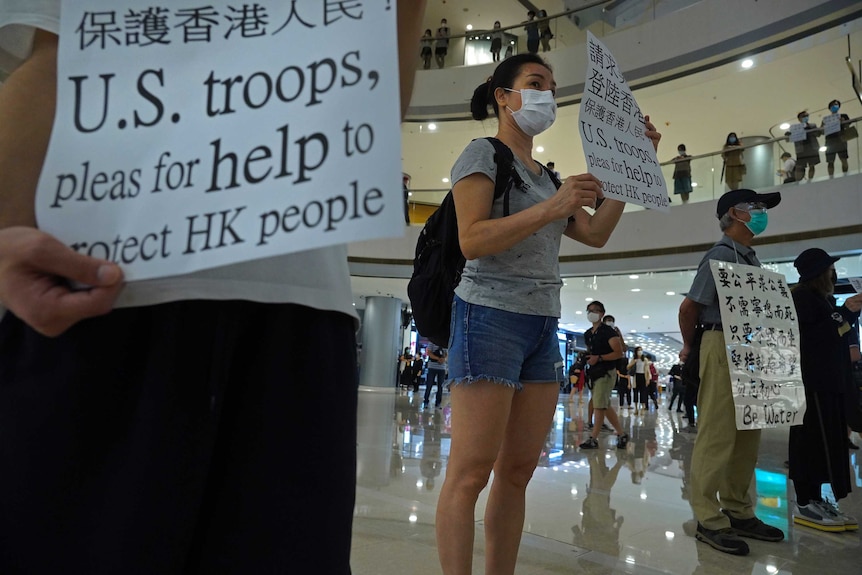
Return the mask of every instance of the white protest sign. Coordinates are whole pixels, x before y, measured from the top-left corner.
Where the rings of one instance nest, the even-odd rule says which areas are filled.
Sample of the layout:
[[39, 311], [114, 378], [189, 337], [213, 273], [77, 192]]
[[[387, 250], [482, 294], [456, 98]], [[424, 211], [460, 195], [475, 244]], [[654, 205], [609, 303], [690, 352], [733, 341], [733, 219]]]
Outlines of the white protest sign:
[[824, 135], [830, 135], [836, 133], [840, 131], [840, 115], [836, 113], [825, 116], [823, 119]]
[[152, 278], [335, 244], [403, 234], [395, 1], [263, 1], [252, 4], [221, 0], [170, 3], [168, 7], [144, 7], [135, 0], [79, 0], [63, 3], [58, 62], [58, 99], [56, 120], [36, 199], [38, 225], [82, 253], [119, 262], [129, 280]]
[[612, 54], [592, 33], [588, 32], [588, 55], [584, 94], [579, 113], [581, 138], [589, 172], [602, 181], [604, 195], [609, 198], [640, 205], [669, 213], [669, 202], [666, 183], [662, 173], [651, 140], [645, 136], [644, 117]]
[[805, 130], [806, 125], [801, 123], [797, 123], [790, 126], [789, 132], [790, 134], [790, 142], [796, 142], [805, 141], [807, 137], [807, 134]]
[[853, 278], [847, 278], [856, 293], [862, 293], [862, 277], [857, 277]]
[[801, 425], [806, 407], [801, 374], [798, 325], [794, 303], [784, 275], [752, 266], [712, 260], [710, 264], [718, 295], [736, 414], [737, 430], [758, 429]]

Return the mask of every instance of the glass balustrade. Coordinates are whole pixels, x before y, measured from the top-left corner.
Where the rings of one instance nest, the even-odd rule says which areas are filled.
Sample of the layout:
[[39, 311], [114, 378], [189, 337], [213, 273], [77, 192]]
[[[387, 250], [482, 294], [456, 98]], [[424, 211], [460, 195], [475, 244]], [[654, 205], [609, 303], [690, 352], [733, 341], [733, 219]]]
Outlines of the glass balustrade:
[[[746, 170], [740, 185], [743, 188], [761, 189], [777, 186], [784, 188], [802, 187], [832, 178], [840, 178], [859, 173], [862, 166], [862, 154], [859, 137], [847, 140], [848, 171], [844, 174], [840, 158], [834, 157], [834, 174], [830, 176], [827, 169], [825, 137], [821, 134], [818, 139], [820, 146], [820, 163], [815, 166], [814, 177], [809, 180], [807, 167], [802, 180], [784, 184], [785, 175], [780, 172], [785, 162], [780, 157], [786, 152], [796, 159], [795, 145], [783, 136], [777, 139], [761, 138], [742, 138]], [[688, 203], [715, 201], [725, 192], [729, 190], [725, 176], [724, 162], [721, 151], [706, 153], [689, 157], [691, 171], [692, 191], [689, 196]], [[411, 190], [408, 198], [411, 223], [421, 224], [438, 207], [449, 188]], [[661, 162], [661, 168], [667, 184], [672, 208], [684, 204], [680, 195], [674, 194], [674, 175], [675, 161]], [[849, 125], [862, 132], [861, 117], [851, 119]], [[645, 208], [628, 203], [625, 211], [637, 211]]]

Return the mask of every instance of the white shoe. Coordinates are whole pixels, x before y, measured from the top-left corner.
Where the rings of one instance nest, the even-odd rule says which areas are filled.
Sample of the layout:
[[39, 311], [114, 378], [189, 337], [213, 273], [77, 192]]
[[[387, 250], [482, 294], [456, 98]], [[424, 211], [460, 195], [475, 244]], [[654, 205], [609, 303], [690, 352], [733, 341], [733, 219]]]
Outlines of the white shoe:
[[828, 513], [834, 518], [843, 522], [845, 530], [854, 531], [859, 529], [859, 525], [856, 518], [841, 512], [837, 505], [827, 500], [822, 500], [824, 501], [816, 502], [818, 506]]
[[823, 531], [832, 532], [840, 532], [845, 531], [844, 522], [827, 510], [822, 508], [821, 502], [811, 501], [806, 505], [795, 504], [794, 509], [792, 514], [794, 523], [802, 525]]

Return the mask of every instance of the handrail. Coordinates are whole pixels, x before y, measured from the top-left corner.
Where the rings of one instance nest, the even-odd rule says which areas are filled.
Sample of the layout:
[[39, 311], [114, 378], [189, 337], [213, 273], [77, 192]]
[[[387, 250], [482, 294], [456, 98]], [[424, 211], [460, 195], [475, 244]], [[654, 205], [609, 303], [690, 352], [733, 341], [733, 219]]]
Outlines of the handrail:
[[[467, 38], [479, 33], [502, 32], [507, 30], [522, 29], [527, 24], [547, 22], [565, 16], [590, 9], [598, 6], [611, 3], [614, 0], [598, 0], [588, 4], [577, 8], [571, 9], [552, 15], [528, 21], [524, 21], [512, 25], [502, 26], [498, 29], [475, 29], [462, 34], [457, 34], [449, 35], [446, 39]], [[432, 35], [431, 39], [436, 40], [437, 38]]]
[[[779, 147], [781, 147], [779, 142], [789, 142], [788, 135], [784, 135], [773, 138], [747, 145], [741, 145], [734, 147], [735, 150], [746, 149], [774, 143], [779, 143]], [[699, 159], [707, 158], [722, 154], [726, 151], [722, 149], [717, 151], [709, 152], [697, 155], [692, 155], [685, 158], [685, 161], [691, 161]], [[660, 162], [659, 166], [664, 166], [673, 165], [679, 161], [669, 160], [664, 162]], [[862, 120], [861, 116], [845, 121], [848, 125]], [[817, 127], [813, 129], [805, 129], [806, 132], [822, 131], [822, 127]]]

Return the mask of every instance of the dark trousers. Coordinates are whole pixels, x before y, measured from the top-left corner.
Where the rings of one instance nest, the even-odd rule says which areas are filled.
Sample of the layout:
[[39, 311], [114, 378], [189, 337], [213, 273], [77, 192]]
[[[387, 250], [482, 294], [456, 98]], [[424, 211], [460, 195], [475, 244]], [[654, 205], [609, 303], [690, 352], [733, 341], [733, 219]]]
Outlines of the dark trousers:
[[[0, 324], [0, 574], [148, 574], [349, 573], [350, 538], [355, 497], [357, 380], [342, 367], [355, 359], [354, 324], [349, 316], [292, 305], [193, 301], [119, 310], [102, 317], [81, 322], [56, 339], [42, 337], [9, 313]], [[323, 414], [339, 425], [320, 425]]]
[[426, 406], [429, 402], [432, 386], [436, 384], [437, 387], [435, 401], [435, 406], [440, 407], [442, 403], [442, 398], [443, 386], [445, 379], [446, 371], [439, 369], [429, 369], [427, 371], [425, 392], [424, 393], [424, 403]]
[[690, 382], [686, 384], [683, 398], [686, 416], [689, 425], [692, 426], [696, 424], [695, 417], [695, 412], [694, 408], [697, 404], [697, 400], [699, 387], [699, 383]]
[[673, 407], [674, 401], [677, 401], [677, 409], [681, 410], [683, 406], [684, 394], [684, 389], [680, 390], [678, 385], [674, 384], [674, 388], [672, 394], [668, 408], [670, 411]]

